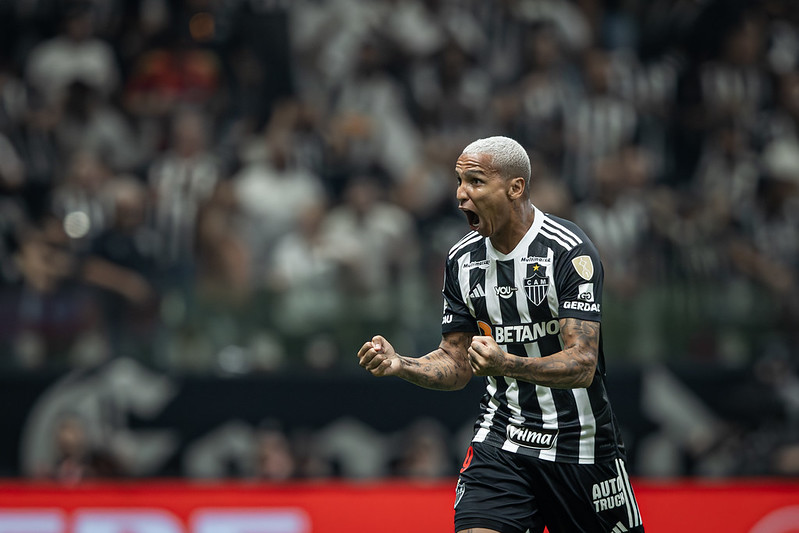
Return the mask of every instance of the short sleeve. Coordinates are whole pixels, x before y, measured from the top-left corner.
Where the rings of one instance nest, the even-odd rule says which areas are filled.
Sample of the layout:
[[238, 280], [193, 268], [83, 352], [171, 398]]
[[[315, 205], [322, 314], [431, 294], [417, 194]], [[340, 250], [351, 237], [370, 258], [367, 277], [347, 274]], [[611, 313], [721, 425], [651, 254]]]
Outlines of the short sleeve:
[[477, 323], [463, 299], [458, 283], [457, 264], [453, 259], [447, 261], [444, 275], [443, 296], [442, 334], [454, 332], [468, 332], [470, 333], [478, 331]]
[[603, 269], [598, 252], [593, 244], [586, 240], [562, 255], [559, 262], [556, 266], [556, 282], [559, 304], [559, 316], [601, 322], [601, 314], [603, 279]]

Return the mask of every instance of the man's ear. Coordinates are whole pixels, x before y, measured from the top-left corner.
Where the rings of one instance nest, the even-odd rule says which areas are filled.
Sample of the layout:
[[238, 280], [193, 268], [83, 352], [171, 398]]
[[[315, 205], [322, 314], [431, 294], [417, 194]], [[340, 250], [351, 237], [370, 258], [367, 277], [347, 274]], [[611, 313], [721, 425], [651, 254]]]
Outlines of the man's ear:
[[516, 200], [520, 198], [526, 194], [526, 183], [523, 177], [516, 177], [509, 180], [508, 188], [507, 192], [509, 200]]

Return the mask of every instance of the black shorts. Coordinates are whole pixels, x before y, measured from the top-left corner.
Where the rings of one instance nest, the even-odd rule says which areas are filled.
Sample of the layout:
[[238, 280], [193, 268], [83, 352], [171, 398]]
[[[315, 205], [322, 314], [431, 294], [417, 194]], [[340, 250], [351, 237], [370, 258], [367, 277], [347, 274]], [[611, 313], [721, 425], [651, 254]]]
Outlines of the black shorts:
[[474, 443], [467, 452], [456, 490], [455, 513], [455, 531], [478, 527], [491, 529], [504, 533], [541, 533], [546, 525], [550, 533], [594, 532], [611, 533], [644, 531], [639, 511], [622, 458], [609, 462], [589, 465], [557, 463], [506, 451], [486, 443]]

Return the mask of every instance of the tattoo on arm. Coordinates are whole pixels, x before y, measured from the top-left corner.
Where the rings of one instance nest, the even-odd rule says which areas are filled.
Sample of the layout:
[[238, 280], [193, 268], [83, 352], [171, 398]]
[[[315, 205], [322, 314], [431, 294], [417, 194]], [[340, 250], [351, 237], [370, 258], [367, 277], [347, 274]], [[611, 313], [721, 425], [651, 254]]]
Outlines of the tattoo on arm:
[[453, 390], [463, 388], [472, 376], [472, 371], [468, 359], [467, 351], [473, 334], [457, 332], [446, 334], [443, 338], [439, 348], [419, 358], [402, 357], [402, 364], [405, 370], [401, 375], [404, 379], [422, 387], [440, 390]]
[[[554, 388], [575, 388], [588, 387], [593, 380], [598, 357], [600, 328], [599, 323], [571, 318], [560, 319], [561, 333], [564, 344], [564, 348], [561, 352], [534, 360], [536, 362], [534, 383]], [[523, 358], [520, 363], [526, 362]]]
[[566, 318], [561, 321], [561, 334], [565, 342], [571, 342], [564, 348], [568, 348], [580, 346], [589, 348], [598, 351], [599, 335], [599, 323], [571, 318]]

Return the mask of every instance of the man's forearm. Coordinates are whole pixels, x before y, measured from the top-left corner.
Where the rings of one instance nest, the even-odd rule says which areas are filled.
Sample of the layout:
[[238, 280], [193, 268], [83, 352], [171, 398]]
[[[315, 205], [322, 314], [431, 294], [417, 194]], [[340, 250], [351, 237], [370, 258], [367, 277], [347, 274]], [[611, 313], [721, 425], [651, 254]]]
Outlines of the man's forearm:
[[466, 360], [454, 357], [439, 348], [424, 356], [417, 358], [401, 356], [402, 367], [397, 376], [405, 380], [425, 388], [439, 390], [460, 390], [468, 383], [472, 376], [471, 368]]
[[595, 360], [592, 356], [576, 347], [571, 347], [550, 356], [534, 358], [513, 357], [510, 361], [505, 375], [512, 378], [537, 384], [546, 387], [562, 389], [585, 388], [591, 385], [596, 369]]
[[511, 358], [505, 375], [551, 388], [568, 389], [589, 387], [593, 381], [598, 358], [600, 327], [598, 322], [580, 320], [573, 318], [564, 318], [560, 320], [561, 332], [564, 347], [562, 351], [541, 358]]

